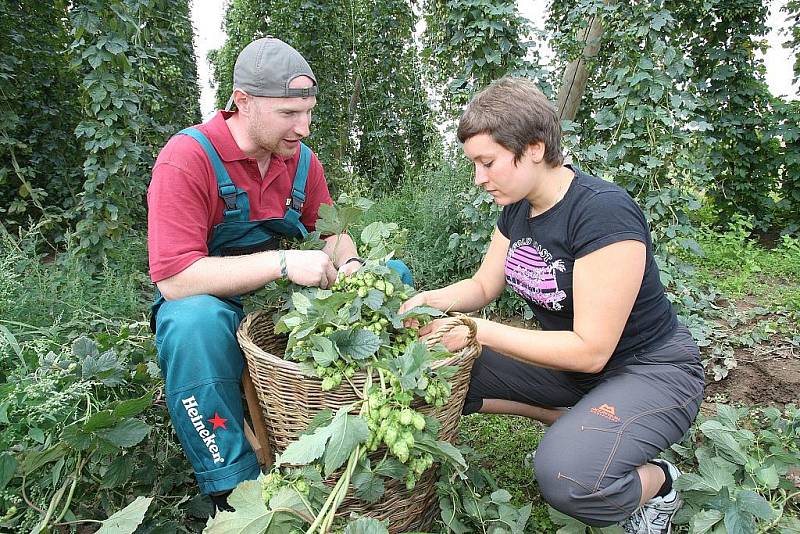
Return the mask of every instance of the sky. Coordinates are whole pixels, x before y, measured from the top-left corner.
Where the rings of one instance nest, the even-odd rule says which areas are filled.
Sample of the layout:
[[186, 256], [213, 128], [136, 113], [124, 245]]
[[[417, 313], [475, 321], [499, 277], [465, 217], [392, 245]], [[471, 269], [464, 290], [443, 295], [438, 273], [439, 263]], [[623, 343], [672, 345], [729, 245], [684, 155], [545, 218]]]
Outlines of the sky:
[[[192, 0], [192, 17], [195, 33], [195, 45], [198, 61], [198, 74], [201, 91], [201, 111], [205, 121], [214, 113], [214, 89], [210, 84], [210, 72], [207, 56], [209, 50], [221, 47], [224, 43], [225, 36], [221, 27], [227, 2], [216, 0]], [[793, 56], [790, 50], [782, 48], [781, 43], [787, 38], [779, 32], [786, 29], [785, 15], [778, 10], [786, 4], [786, 0], [771, 0], [772, 9], [767, 24], [771, 30], [767, 37], [770, 48], [764, 57], [766, 69], [766, 80], [773, 94], [796, 99], [800, 98], [800, 91], [797, 85], [792, 86], [792, 73]], [[547, 0], [518, 0], [518, 6], [522, 15], [539, 25], [543, 24], [543, 17]]]

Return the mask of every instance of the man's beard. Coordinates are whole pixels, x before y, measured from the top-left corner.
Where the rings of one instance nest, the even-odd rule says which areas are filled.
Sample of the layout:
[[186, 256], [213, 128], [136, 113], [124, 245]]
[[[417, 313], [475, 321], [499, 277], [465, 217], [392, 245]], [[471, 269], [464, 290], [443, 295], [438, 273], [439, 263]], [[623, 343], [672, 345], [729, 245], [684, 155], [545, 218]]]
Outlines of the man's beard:
[[269, 134], [266, 128], [264, 128], [260, 122], [258, 123], [251, 122], [248, 127], [248, 133], [253, 143], [257, 145], [260, 149], [273, 154], [284, 156], [289, 155], [284, 153], [285, 149], [281, 150], [281, 137]]

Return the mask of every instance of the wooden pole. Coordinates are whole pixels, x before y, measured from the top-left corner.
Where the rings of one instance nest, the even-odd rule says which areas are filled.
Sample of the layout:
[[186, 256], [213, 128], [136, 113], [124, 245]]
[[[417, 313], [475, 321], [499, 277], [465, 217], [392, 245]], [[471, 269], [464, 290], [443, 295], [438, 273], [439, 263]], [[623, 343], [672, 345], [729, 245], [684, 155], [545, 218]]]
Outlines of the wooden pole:
[[581, 38], [584, 46], [581, 56], [572, 61], [566, 68], [561, 87], [558, 94], [557, 107], [560, 119], [574, 121], [580, 102], [585, 91], [588, 78], [588, 71], [586, 65], [587, 60], [596, 56], [600, 47], [600, 40], [604, 31], [599, 17], [596, 13], [591, 18], [588, 25]]
[[275, 459], [269, 442], [268, 433], [264, 419], [263, 414], [254, 385], [253, 385], [247, 365], [245, 363], [245, 368], [242, 377], [242, 384], [253, 429], [250, 429], [245, 420], [245, 435], [255, 452], [259, 463], [262, 467], [269, 468]]

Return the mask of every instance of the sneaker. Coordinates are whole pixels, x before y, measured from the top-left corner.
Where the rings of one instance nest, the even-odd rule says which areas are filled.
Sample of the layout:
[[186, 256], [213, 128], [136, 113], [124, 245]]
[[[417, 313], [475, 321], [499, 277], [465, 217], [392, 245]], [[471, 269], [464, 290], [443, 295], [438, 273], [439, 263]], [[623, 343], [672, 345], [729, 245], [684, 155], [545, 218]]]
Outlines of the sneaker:
[[[674, 488], [667, 496], [653, 498], [648, 501], [621, 524], [625, 532], [631, 534], [670, 534], [672, 518], [684, 502]], [[665, 460], [657, 459], [652, 461], [666, 466], [673, 481], [677, 479], [681, 473], [675, 466]]]

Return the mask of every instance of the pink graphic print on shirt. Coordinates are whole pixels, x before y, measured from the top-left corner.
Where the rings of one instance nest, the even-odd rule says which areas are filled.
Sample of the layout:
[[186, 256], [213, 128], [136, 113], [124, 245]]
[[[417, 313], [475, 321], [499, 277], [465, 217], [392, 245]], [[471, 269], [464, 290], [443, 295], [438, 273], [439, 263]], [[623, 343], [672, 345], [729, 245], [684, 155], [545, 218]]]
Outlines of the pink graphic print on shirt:
[[562, 309], [560, 302], [566, 298], [566, 292], [559, 290], [555, 271], [564, 272], [565, 268], [562, 260], [553, 260], [552, 255], [534, 240], [527, 238], [516, 242], [509, 250], [505, 265], [505, 274], [507, 282], [514, 291], [524, 298], [535, 303], [544, 308], [557, 311]]

